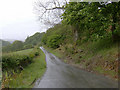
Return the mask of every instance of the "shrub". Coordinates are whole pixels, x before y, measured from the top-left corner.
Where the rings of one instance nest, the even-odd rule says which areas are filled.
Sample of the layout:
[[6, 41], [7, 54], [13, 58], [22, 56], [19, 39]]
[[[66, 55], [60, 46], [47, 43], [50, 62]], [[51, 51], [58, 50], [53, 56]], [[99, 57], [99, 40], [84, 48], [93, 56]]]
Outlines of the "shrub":
[[29, 44], [25, 45], [24, 45], [23, 49], [28, 49], [33, 48], [33, 45]]
[[53, 49], [58, 48], [62, 41], [63, 37], [60, 35], [54, 35], [50, 37], [47, 43], [49, 43], [47, 45], [51, 48], [55, 48]]
[[11, 53], [5, 54], [3, 54], [2, 59], [2, 68], [3, 72], [4, 70], [8, 70], [7, 71], [11, 69], [14, 70], [18, 69], [20, 66], [24, 67], [31, 63], [32, 63], [34, 57], [39, 55], [39, 51], [38, 50], [40, 49], [36, 49], [34, 50], [30, 53], [23, 55]]

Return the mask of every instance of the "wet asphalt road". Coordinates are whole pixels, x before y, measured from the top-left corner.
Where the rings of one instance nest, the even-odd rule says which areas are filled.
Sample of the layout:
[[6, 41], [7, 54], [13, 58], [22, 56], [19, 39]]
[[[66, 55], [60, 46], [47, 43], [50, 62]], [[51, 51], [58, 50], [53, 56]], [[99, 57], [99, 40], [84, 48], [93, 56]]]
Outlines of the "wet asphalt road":
[[115, 81], [109, 79], [101, 75], [97, 75], [90, 72], [89, 72], [82, 70], [79, 69], [64, 63], [55, 56], [52, 54], [48, 52], [42, 47], [40, 47], [45, 54], [46, 56], [47, 69], [44, 75], [41, 79], [40, 81], [40, 79], [36, 81], [34, 88], [116, 88], [118, 87], [118, 83]]

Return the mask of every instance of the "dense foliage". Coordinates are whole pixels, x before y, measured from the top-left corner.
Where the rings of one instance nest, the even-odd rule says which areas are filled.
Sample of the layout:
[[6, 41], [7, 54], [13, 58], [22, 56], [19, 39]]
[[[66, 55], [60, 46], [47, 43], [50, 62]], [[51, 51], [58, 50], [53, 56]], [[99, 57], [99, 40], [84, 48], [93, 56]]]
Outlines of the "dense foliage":
[[88, 40], [90, 37], [93, 41], [94, 40], [101, 38], [105, 38], [107, 36], [108, 38], [108, 36], [113, 38], [113, 40], [116, 40], [120, 35], [120, 30], [119, 32], [120, 26], [120, 2], [110, 3], [98, 3], [100, 2], [96, 3], [92, 2], [92, 3], [85, 2], [79, 3], [81, 2], [71, 2], [65, 6], [65, 11], [62, 16], [63, 20], [62, 22], [65, 24], [71, 25], [75, 27], [75, 31], [79, 32], [78, 33], [79, 38], [81, 39], [83, 37]]
[[54, 48], [54, 49], [59, 47], [61, 45], [66, 43], [66, 41], [69, 42], [70, 41], [71, 43], [71, 39], [70, 39], [72, 35], [72, 31], [71, 33], [72, 29], [70, 26], [68, 26], [60, 24], [59, 24], [57, 25], [52, 28], [51, 28], [48, 30], [47, 31], [43, 36], [42, 38], [42, 42], [43, 44], [48, 46], [49, 47]]
[[58, 48], [61, 43], [62, 43], [62, 39], [63, 37], [59, 35], [53, 35], [55, 36], [51, 36], [48, 41], [48, 46], [52, 48]]
[[2, 47], [2, 51], [4, 52], [17, 51], [22, 50], [24, 45], [25, 44], [21, 41], [15, 40], [17, 41], [15, 41], [10, 45]]
[[64, 6], [65, 10], [63, 14], [62, 15], [62, 24], [56, 25], [52, 28], [51, 28], [43, 35], [42, 42], [49, 47], [54, 48], [58, 48], [60, 45], [68, 43], [72, 43], [74, 45], [80, 45], [85, 42], [89, 41], [93, 42], [95, 41], [107, 40], [111, 41], [111, 45], [112, 44], [120, 39], [120, 2], [114, 2], [116, 3], [110, 2], [112, 3], [105, 2], [107, 3], [100, 2], [102, 3], [96, 2], [87, 3], [89, 2], [70, 2]]

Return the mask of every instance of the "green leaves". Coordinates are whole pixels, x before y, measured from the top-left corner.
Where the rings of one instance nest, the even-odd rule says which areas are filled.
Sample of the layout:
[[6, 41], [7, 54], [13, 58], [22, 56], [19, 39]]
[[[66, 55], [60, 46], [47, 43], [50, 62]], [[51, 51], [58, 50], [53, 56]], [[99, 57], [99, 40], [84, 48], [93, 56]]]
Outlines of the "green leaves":
[[59, 47], [59, 46], [62, 42], [62, 38], [63, 39], [61, 35], [54, 35], [50, 37], [48, 41], [48, 46], [55, 49]]
[[72, 35], [72, 30], [71, 26], [61, 24], [57, 24], [59, 25], [56, 25], [53, 27], [47, 30], [47, 31], [42, 38], [42, 43], [47, 46], [53, 48], [57, 48], [61, 45], [65, 44], [67, 42], [64, 40], [69, 39], [66, 41], [73, 41], [69, 38], [73, 38], [72, 37], [71, 33]]
[[[65, 11], [62, 16], [63, 16], [63, 20], [62, 23], [64, 24], [68, 24], [73, 26], [77, 28], [78, 29], [76, 29], [79, 34], [80, 39], [82, 35], [83, 38], [82, 32], [85, 31], [86, 33], [90, 33], [92, 39], [94, 35], [94, 38], [101, 37], [111, 33], [106, 31], [110, 31], [114, 34], [113, 32], [117, 32], [115, 31], [118, 26], [116, 24], [120, 23], [120, 19], [119, 21], [120, 15], [120, 2], [112, 3], [114, 2], [110, 3], [107, 4], [103, 3], [102, 4], [93, 2], [91, 3], [76, 2], [76, 3], [74, 2], [70, 2], [72, 3], [67, 4], [65, 8]], [[112, 26], [112, 28], [111, 29], [108, 27]], [[92, 30], [92, 34], [91, 32], [90, 30]], [[90, 32], [87, 32], [88, 31]]]

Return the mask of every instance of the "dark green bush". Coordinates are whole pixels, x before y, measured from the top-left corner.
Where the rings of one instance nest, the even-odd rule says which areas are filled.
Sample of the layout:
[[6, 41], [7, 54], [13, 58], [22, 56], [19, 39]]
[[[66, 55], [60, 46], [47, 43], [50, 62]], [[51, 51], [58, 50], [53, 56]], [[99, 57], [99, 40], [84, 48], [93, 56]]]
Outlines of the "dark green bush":
[[61, 35], [55, 35], [51, 36], [48, 40], [47, 44], [50, 48], [54, 48], [54, 49], [59, 47], [59, 46], [63, 40], [61, 39], [63, 39]]
[[28, 49], [33, 48], [33, 45], [29, 44], [25, 45], [24, 45], [23, 49]]

